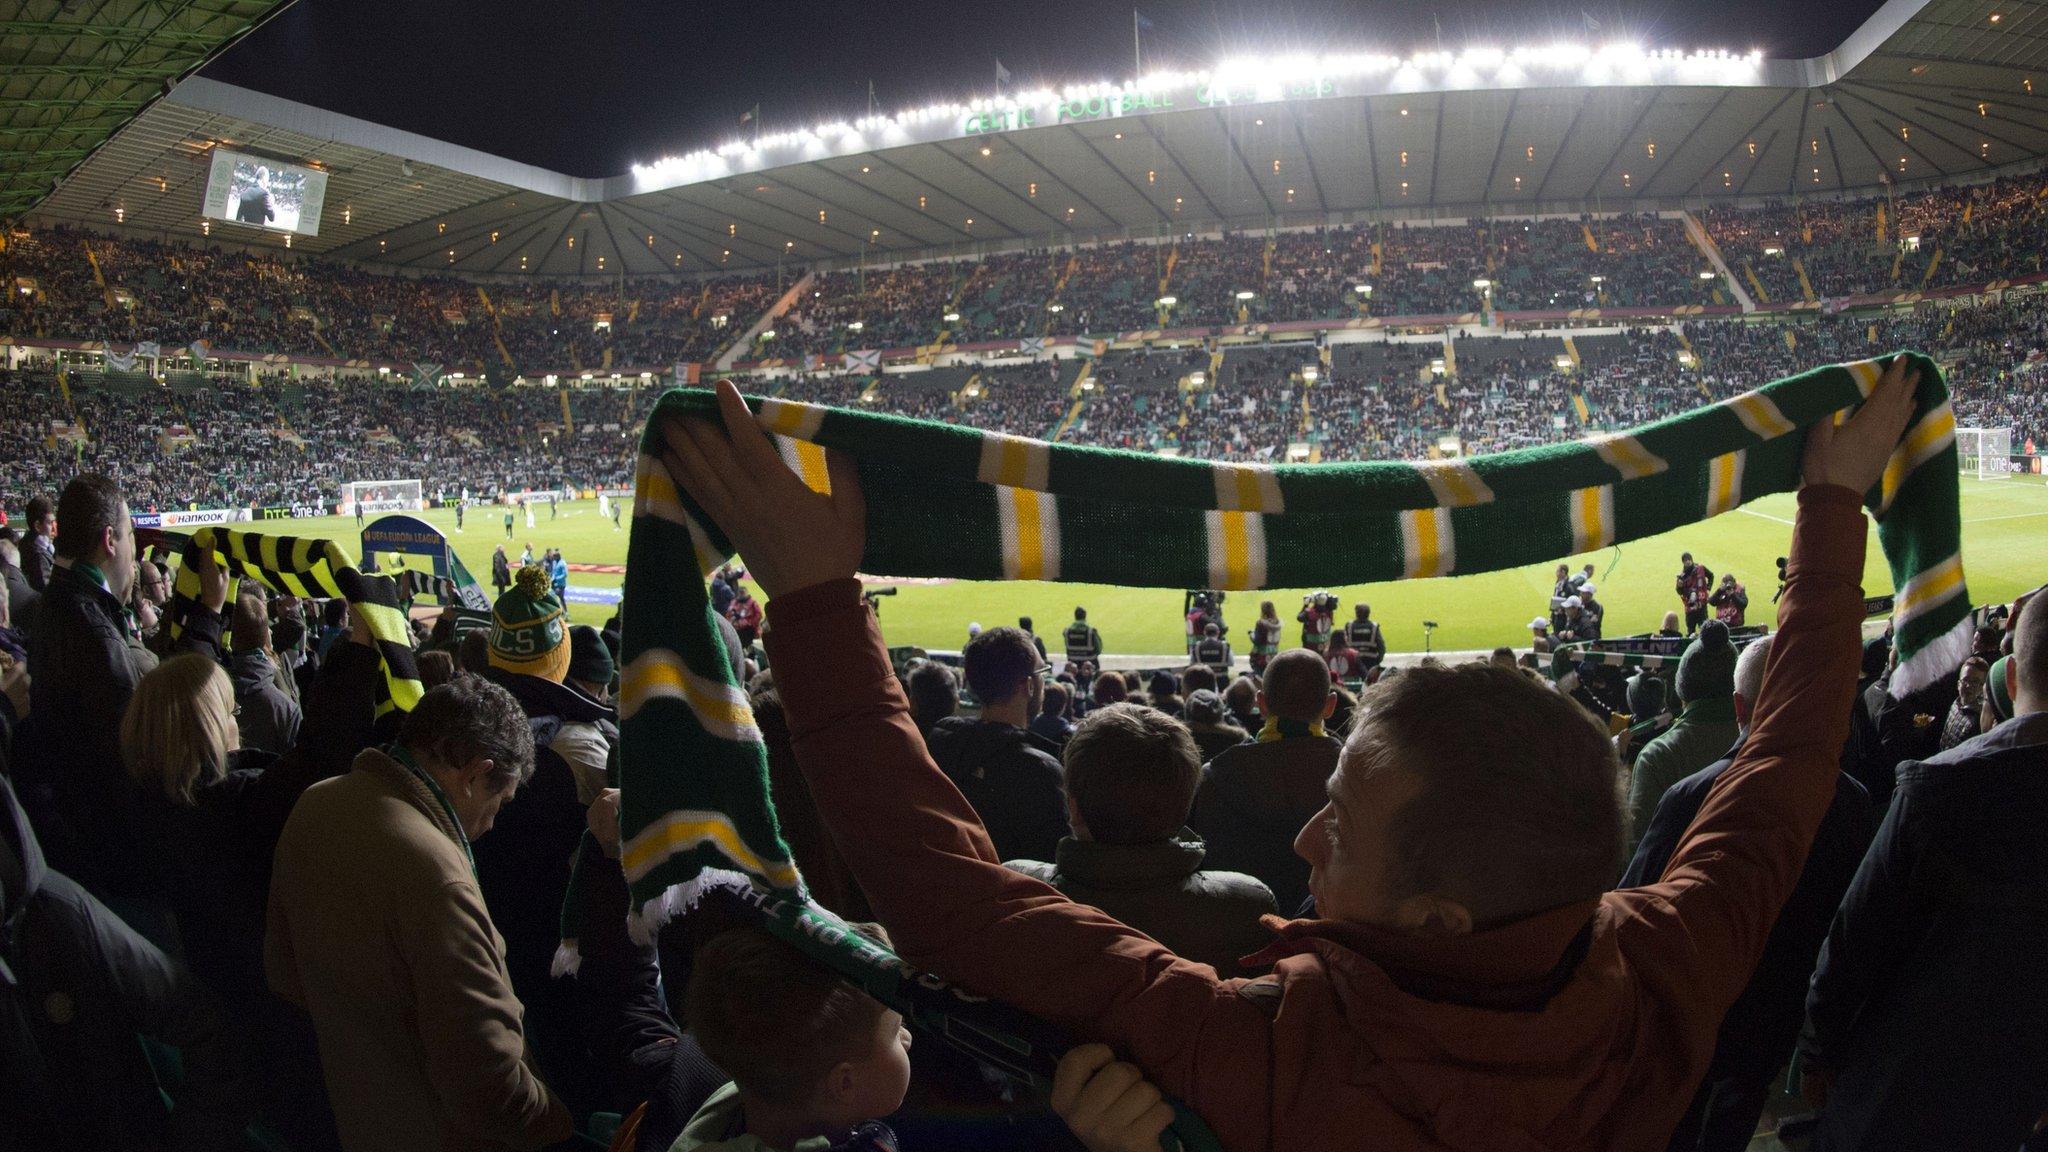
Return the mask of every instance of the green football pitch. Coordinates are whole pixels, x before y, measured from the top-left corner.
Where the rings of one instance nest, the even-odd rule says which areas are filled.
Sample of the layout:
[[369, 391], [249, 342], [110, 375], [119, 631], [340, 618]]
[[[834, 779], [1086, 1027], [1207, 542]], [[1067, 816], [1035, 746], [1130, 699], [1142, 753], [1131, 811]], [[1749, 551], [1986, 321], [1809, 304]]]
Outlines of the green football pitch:
[[[1438, 652], [1526, 645], [1529, 620], [1546, 608], [1556, 562], [1594, 563], [1609, 636], [1653, 631], [1666, 611], [1678, 606], [1672, 583], [1685, 550], [1718, 573], [1734, 573], [1750, 591], [1750, 623], [1771, 623], [1776, 559], [1787, 551], [1795, 499], [1786, 494], [1763, 499], [1710, 521], [1592, 554], [1488, 574], [1335, 588], [1346, 620], [1359, 599], [1371, 604], [1392, 651], [1420, 651], [1424, 644], [1423, 620], [1438, 622], [1429, 642]], [[1183, 651], [1182, 590], [1068, 584], [964, 582], [904, 585], [881, 603], [882, 627], [890, 644], [954, 650], [966, 642], [970, 621], [989, 628], [1028, 615], [1048, 640], [1084, 605], [1110, 653], [1164, 656]], [[1963, 479], [1964, 563], [1974, 602], [2005, 601], [2048, 578], [2048, 490], [2037, 477], [1988, 482]], [[528, 542], [537, 554], [557, 546], [571, 564], [623, 565], [628, 532], [615, 530], [593, 501], [562, 503], [555, 518], [539, 508], [531, 531], [520, 517], [508, 544], [500, 507], [473, 509], [457, 535], [453, 510], [435, 509], [418, 514], [447, 533], [472, 574], [488, 583], [492, 548], [504, 542], [513, 560]], [[1293, 619], [1306, 588], [1232, 594], [1225, 606], [1234, 645], [1242, 650], [1260, 599], [1272, 598], [1294, 637]], [[357, 552], [360, 539], [352, 517], [249, 524], [254, 530], [337, 538]], [[1866, 593], [1889, 592], [1890, 579], [1872, 532], [1865, 572]], [[571, 591], [616, 589], [622, 578], [616, 574], [571, 572]], [[612, 611], [607, 604], [571, 603], [572, 619], [599, 625]], [[621, 522], [630, 531], [630, 507]]]

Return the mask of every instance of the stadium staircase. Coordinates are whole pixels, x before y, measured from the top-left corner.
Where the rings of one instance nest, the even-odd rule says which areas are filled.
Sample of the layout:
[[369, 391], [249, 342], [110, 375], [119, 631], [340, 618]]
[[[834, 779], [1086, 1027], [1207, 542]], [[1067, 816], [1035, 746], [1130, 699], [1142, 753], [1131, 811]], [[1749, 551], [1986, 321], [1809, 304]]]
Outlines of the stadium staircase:
[[1904, 248], [1897, 248], [1894, 253], [1894, 259], [1888, 277], [1888, 283], [1895, 285], [1898, 283], [1903, 262]]
[[778, 318], [786, 314], [793, 304], [812, 283], [816, 273], [806, 271], [770, 308], [742, 333], [717, 358], [713, 366], [720, 371], [728, 371], [752, 345], [761, 332], [768, 330]]
[[1757, 276], [1751, 263], [1745, 259], [1743, 266], [1744, 274], [1757, 300], [1765, 304], [1771, 303], [1771, 297]]
[[502, 338], [502, 324], [498, 311], [482, 285], [477, 285], [477, 294], [486, 314], [490, 320], [493, 343], [507, 369], [516, 375], [517, 366]]
[[1803, 299], [1808, 303], [1817, 303], [1818, 299], [1802, 261], [1795, 255], [1792, 259], [1793, 267], [1797, 275], [1801, 287]]
[[1562, 343], [1566, 354], [1571, 361], [1575, 372], [1582, 367], [1582, 360], [1574, 339], [1571, 334], [1565, 334], [1562, 338]]
[[1067, 282], [1078, 268], [1079, 255], [1071, 255], [1063, 270], [1059, 274], [1040, 312], [1044, 319], [1041, 335], [1050, 336], [1053, 332], [1056, 315], [1050, 311], [1050, 306], [1057, 301]]
[[[1681, 218], [1688, 236], [1717, 272], [1721, 281], [1734, 296], [1745, 314], [1756, 311], [1756, 303], [1738, 281], [1723, 257], [1717, 245], [1696, 217], [1690, 211], [1681, 211]], [[1753, 284], [1755, 280], [1752, 272], [1750, 279]]]
[[1924, 291], [1931, 282], [1943, 256], [1943, 251], [1938, 245], [1931, 256], [1928, 264], [1921, 278], [1920, 286]]

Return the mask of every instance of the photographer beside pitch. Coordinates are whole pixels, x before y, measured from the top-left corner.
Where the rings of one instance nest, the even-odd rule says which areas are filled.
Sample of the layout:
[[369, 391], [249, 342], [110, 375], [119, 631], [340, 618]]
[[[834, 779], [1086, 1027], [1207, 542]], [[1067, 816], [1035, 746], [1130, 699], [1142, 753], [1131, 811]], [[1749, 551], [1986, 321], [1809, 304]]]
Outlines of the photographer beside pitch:
[[1323, 920], [1277, 923], [1268, 978], [1229, 981], [1043, 884], [1004, 869], [974, 814], [925, 753], [854, 575], [863, 552], [865, 511], [853, 463], [830, 456], [831, 496], [815, 495], [786, 468], [730, 384], [718, 388], [726, 432], [701, 419], [668, 425], [669, 467], [745, 556], [771, 598], [771, 640], [796, 752], [822, 816], [906, 961], [1119, 1050], [1210, 1122], [1230, 1149], [1370, 1147], [1652, 1147], [1663, 1143], [1706, 1067], [1722, 1015], [1746, 983], [1831, 798], [1858, 666], [1865, 493], [1878, 480], [1912, 409], [1917, 376], [1898, 359], [1848, 423], [1809, 428], [1785, 603], [1747, 743], [1708, 795], [1657, 885], [1606, 893], [1620, 866], [1624, 823], [1612, 745], [1570, 702], [1514, 671], [1482, 665], [1415, 669], [1377, 688], [1329, 783], [1330, 802], [1297, 838]]

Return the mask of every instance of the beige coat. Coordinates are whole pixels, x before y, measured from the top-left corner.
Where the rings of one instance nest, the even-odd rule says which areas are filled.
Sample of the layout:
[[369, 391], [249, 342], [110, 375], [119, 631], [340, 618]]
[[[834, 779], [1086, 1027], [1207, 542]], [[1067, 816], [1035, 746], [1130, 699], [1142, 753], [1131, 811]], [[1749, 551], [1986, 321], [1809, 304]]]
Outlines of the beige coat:
[[265, 967], [273, 989], [308, 1010], [317, 1031], [325, 1078], [344, 1146], [351, 1152], [535, 1149], [569, 1137], [573, 1125], [564, 1104], [539, 1080], [522, 1032], [522, 1007], [512, 991], [501, 938], [492, 924], [456, 826], [436, 797], [400, 763], [373, 748], [358, 755], [349, 774], [313, 785], [297, 803], [279, 841], [268, 909]]

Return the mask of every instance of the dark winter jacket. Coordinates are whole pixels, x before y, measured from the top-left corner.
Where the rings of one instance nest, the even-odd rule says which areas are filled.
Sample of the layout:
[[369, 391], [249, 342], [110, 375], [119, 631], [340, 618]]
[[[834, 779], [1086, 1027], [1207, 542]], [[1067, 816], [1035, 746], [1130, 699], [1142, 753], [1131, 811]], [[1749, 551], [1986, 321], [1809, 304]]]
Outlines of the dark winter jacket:
[[221, 780], [199, 790], [192, 805], [179, 804], [159, 794], [138, 794], [135, 805], [136, 852], [141, 858], [150, 896], [175, 912], [185, 963], [222, 999], [235, 1002], [259, 995], [266, 989], [262, 961], [268, 859], [252, 836], [246, 804], [252, 785], [277, 758], [266, 752], [247, 750], [232, 754], [229, 771]]
[[1337, 764], [1341, 743], [1327, 736], [1306, 735], [1273, 741], [1247, 743], [1225, 751], [1207, 765], [1187, 823], [1204, 839], [1209, 867], [1252, 875], [1270, 888], [1280, 907], [1291, 913], [1308, 898], [1309, 864], [1293, 851], [1294, 839], [1306, 823], [1327, 802], [1326, 785]]
[[240, 710], [237, 721], [242, 745], [246, 748], [277, 754], [287, 751], [296, 743], [302, 719], [300, 703], [281, 686], [276, 665], [265, 651], [257, 650], [235, 652], [229, 666], [236, 703]]
[[1113, 845], [1067, 837], [1059, 843], [1055, 861], [1011, 860], [1005, 866], [1048, 883], [1078, 903], [1089, 904], [1160, 942], [1182, 958], [1210, 965], [1223, 977], [1247, 974], [1237, 962], [1271, 943], [1274, 935], [1258, 919], [1277, 911], [1272, 892], [1254, 877], [1240, 873], [1203, 869], [1205, 850], [1199, 838], [1185, 828], [1172, 839], [1151, 844]]
[[1061, 763], [1045, 743], [1020, 728], [1002, 723], [953, 716], [938, 722], [926, 738], [932, 757], [983, 819], [998, 855], [1004, 859], [1052, 859], [1068, 830]]
[[[136, 881], [127, 814], [133, 791], [124, 769], [119, 736], [123, 716], [140, 676], [130, 655], [127, 620], [122, 605], [109, 591], [68, 567], [55, 567], [49, 579], [30, 639], [31, 709], [14, 751], [13, 764], [28, 808], [55, 866], [90, 889], [103, 893], [132, 890]], [[189, 615], [182, 647], [209, 652], [219, 651], [220, 615], [201, 607]]]
[[[62, 873], [51, 870], [9, 783], [0, 778], [0, 1118], [0, 1150], [49, 1152], [236, 1147], [242, 1125], [236, 1084], [222, 1046], [220, 1009], [202, 984]], [[185, 1079], [176, 1109], [168, 1114], [137, 1034], [180, 1049]]]
[[[1741, 1081], [1757, 1089], [1783, 1066], [1799, 1035], [1808, 985], [1830, 922], [1875, 833], [1875, 817], [1866, 791], [1844, 773], [1837, 778], [1835, 796], [1815, 837], [1797, 884], [1771, 930], [1762, 958], [1745, 989], [1722, 1021], [1709, 1074], [1698, 1090], [1709, 1097], [1723, 1080]], [[1732, 767], [1739, 743], [1729, 756], [1672, 785], [1661, 798], [1619, 887], [1634, 888], [1657, 883], [1716, 780]]]
[[490, 833], [472, 843], [478, 882], [496, 928], [504, 938], [506, 963], [514, 991], [526, 1009], [525, 1028], [544, 1080], [578, 1114], [594, 1107], [595, 1081], [582, 1049], [571, 987], [551, 975], [555, 955], [561, 940], [561, 912], [573, 861], [587, 821], [575, 771], [553, 746], [565, 726], [609, 721], [613, 710], [562, 684], [539, 677], [489, 668], [482, 675], [510, 691], [529, 717], [535, 744], [535, 773], [500, 810]]
[[1801, 1049], [1812, 1065], [1834, 1075], [1815, 1146], [1832, 1152], [1906, 1149], [2018, 1148], [2048, 1106], [2048, 998], [2038, 994], [2048, 976], [2048, 712], [2017, 717], [1943, 754], [1900, 766], [1893, 800], [1833, 922], [1813, 979]]

